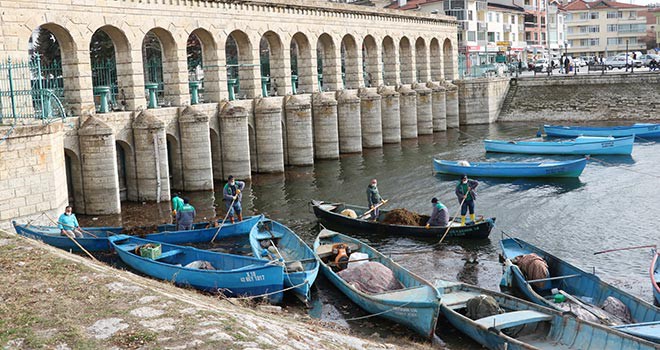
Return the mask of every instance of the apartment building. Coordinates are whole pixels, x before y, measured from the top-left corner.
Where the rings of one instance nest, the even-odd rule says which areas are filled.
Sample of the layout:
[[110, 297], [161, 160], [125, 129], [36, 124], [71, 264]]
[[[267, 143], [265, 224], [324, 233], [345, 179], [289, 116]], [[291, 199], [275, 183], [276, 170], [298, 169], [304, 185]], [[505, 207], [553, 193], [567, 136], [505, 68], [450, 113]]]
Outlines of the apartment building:
[[637, 13], [646, 10], [645, 6], [617, 2], [604, 0], [589, 2], [582, 0], [577, 0], [567, 4], [564, 8], [567, 13], [566, 19], [567, 29], [566, 35], [567, 39], [567, 51], [570, 56], [601, 56], [606, 57], [629, 51], [645, 51], [645, 43], [642, 38], [646, 35], [646, 17]]

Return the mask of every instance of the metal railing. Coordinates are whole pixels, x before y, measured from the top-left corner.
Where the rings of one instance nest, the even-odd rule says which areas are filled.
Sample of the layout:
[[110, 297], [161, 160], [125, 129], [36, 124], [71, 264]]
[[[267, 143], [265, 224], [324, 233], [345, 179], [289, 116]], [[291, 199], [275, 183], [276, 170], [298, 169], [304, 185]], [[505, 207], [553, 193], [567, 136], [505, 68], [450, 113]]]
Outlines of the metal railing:
[[61, 62], [55, 61], [48, 65], [42, 65], [39, 54], [26, 61], [13, 61], [9, 58], [0, 62], [0, 123], [15, 122], [19, 119], [40, 119], [46, 122], [56, 118], [62, 118], [66, 117], [65, 109], [63, 104], [64, 96], [64, 81], [61, 66]]

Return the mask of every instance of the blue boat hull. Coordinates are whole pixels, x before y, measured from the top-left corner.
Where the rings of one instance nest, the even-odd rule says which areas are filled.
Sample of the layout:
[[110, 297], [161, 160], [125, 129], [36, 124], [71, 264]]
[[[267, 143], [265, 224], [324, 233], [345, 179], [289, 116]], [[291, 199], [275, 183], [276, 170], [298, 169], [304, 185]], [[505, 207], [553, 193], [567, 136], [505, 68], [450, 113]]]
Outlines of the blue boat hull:
[[[159, 233], [150, 234], [145, 236], [146, 238], [172, 244], [194, 243], [209, 242], [217, 231], [217, 227], [206, 229], [207, 223], [195, 224], [200, 228], [187, 231], [173, 231], [174, 225], [167, 224], [158, 226]], [[17, 233], [22, 236], [41, 241], [52, 246], [69, 251], [78, 252], [82, 251], [71, 239], [60, 234], [60, 229], [55, 226], [43, 226], [18, 224], [14, 220], [13, 224]], [[98, 237], [97, 238], [85, 233], [83, 238], [76, 238], [77, 242], [86, 250], [90, 252], [99, 252], [110, 251], [112, 246], [108, 240], [108, 236], [120, 234], [124, 229], [123, 227], [86, 227], [82, 229]], [[232, 236], [248, 234], [252, 227], [264, 217], [262, 215], [248, 217], [241, 222], [233, 224], [225, 224], [217, 235], [216, 240]]]
[[[267, 298], [274, 303], [281, 303], [282, 295], [283, 283], [284, 274], [282, 266], [269, 265], [262, 260], [248, 257], [206, 251], [193, 248], [161, 243], [162, 251], [162, 256], [167, 256], [170, 251], [181, 251], [178, 254], [155, 260], [139, 256], [131, 251], [137, 246], [145, 244], [159, 242], [122, 235], [110, 237], [110, 241], [121, 260], [131, 268], [154, 278], [175, 283], [180, 286], [190, 286], [199, 290], [214, 293], [221, 293], [229, 297], [248, 296], [258, 296], [271, 293]], [[202, 260], [210, 262], [217, 270], [205, 270], [182, 267], [196, 260]]]
[[546, 142], [530, 142], [520, 141], [516, 142], [510, 141], [487, 140], [483, 141], [487, 152], [511, 153], [524, 154], [547, 154], [570, 155], [631, 155], [633, 148], [634, 140], [633, 136], [618, 138], [600, 138], [588, 141]]
[[521, 162], [473, 163], [469, 166], [459, 165], [458, 162], [441, 160], [434, 159], [434, 170], [439, 173], [457, 175], [467, 175], [473, 177], [500, 177], [515, 178], [526, 177], [530, 178], [535, 177], [543, 178], [556, 177], [579, 177], [586, 165], [588, 159], [585, 158], [576, 160], [561, 162], [545, 162], [541, 163]]
[[[291, 271], [285, 270], [284, 284], [287, 289], [296, 286], [293, 291], [303, 302], [308, 303], [311, 299], [311, 287], [317, 278], [319, 270], [319, 263], [312, 249], [299, 238], [294, 232], [284, 225], [276, 221], [266, 219], [262, 219], [258, 224], [253, 226], [251, 230], [249, 239], [252, 251], [254, 256], [264, 260], [269, 261], [268, 254], [264, 255], [264, 250], [261, 246], [261, 242], [265, 240], [267, 242], [273, 241], [281, 254], [283, 259], [288, 262], [298, 261], [302, 261], [303, 271]], [[272, 254], [270, 258], [277, 259], [280, 257]]]
[[566, 126], [548, 125], [543, 126], [546, 135], [552, 137], [575, 137], [582, 136], [617, 137], [634, 136], [644, 138], [656, 138], [660, 137], [660, 124], [648, 124], [641, 123], [630, 126], [598, 127]]
[[405, 289], [398, 291], [394, 291], [376, 294], [365, 294], [347, 283], [325, 263], [319, 258], [321, 262], [321, 272], [343, 293], [356, 304], [371, 314], [378, 314], [382, 317], [403, 325], [415, 331], [426, 338], [432, 338], [435, 333], [435, 328], [439, 311], [439, 300], [437, 290], [428, 282], [415, 275], [380, 253], [373, 248], [358, 240], [338, 233], [323, 229], [314, 243], [315, 254], [322, 244], [330, 244], [342, 242], [355, 244], [359, 247], [357, 251], [364, 253], [391, 269], [398, 280], [404, 285]]
[[[503, 282], [510, 283], [509, 287], [520, 293], [527, 299], [537, 304], [560, 310], [555, 304], [543, 297], [550, 296], [552, 288], [559, 288], [572, 295], [591, 298], [594, 305], [601, 305], [609, 295], [618, 299], [627, 306], [635, 323], [660, 322], [660, 309], [646, 302], [603, 281], [595, 275], [584, 271], [534, 246], [519, 239], [505, 239], [500, 242], [504, 257], [508, 260], [505, 262], [510, 277], [503, 278]], [[526, 278], [518, 267], [509, 262], [518, 255], [535, 253], [544, 259], [548, 264], [551, 277], [569, 276], [578, 275], [574, 277], [558, 279], [546, 282], [542, 288], [534, 288], [526, 282]]]
[[[489, 349], [527, 350], [531, 349], [592, 350], [614, 349], [621, 350], [646, 350], [657, 349], [653, 343], [624, 334], [603, 326], [582, 321], [569, 313], [564, 313], [527, 302], [511, 296], [458, 282], [435, 281], [441, 298], [441, 313], [455, 328]], [[505, 312], [498, 315], [475, 320], [466, 317], [466, 304], [469, 299], [482, 295], [493, 297]]]

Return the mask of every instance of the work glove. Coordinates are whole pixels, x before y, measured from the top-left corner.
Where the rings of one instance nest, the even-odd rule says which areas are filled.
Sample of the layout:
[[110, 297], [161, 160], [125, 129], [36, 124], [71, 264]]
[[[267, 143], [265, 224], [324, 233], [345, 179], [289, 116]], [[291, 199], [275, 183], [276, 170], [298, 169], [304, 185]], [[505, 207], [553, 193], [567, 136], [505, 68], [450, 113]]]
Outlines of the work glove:
[[238, 195], [234, 195], [236, 196], [233, 196], [233, 200], [237, 200], [238, 199]]
[[430, 224], [426, 224], [425, 228], [428, 229], [430, 228]]
[[241, 193], [241, 190], [239, 189], [237, 189], [236, 193], [237, 195]]

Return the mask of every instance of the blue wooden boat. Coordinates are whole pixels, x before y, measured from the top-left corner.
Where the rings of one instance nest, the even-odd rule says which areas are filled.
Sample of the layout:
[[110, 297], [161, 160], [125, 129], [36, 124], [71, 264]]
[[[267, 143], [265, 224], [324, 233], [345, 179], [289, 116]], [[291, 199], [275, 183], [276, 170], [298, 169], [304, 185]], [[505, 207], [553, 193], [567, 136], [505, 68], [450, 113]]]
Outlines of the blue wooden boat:
[[[272, 293], [268, 297], [271, 302], [276, 303], [282, 301], [282, 295], [284, 272], [283, 267], [257, 258], [207, 251], [194, 248], [163, 243], [125, 235], [116, 235], [109, 237], [109, 241], [122, 261], [131, 268], [154, 278], [175, 283], [180, 286], [190, 286], [199, 290], [215, 293], [221, 293], [229, 297], [246, 296], [257, 296]], [[154, 259], [143, 257], [135, 253], [136, 248], [149, 243], [160, 243], [162, 254]], [[210, 263], [216, 270], [209, 270], [184, 267], [190, 263], [202, 260]]]
[[[485, 347], [499, 350], [503, 349], [514, 350], [522, 349], [599, 350], [609, 349], [626, 350], [646, 350], [657, 349], [654, 343], [619, 332], [610, 328], [580, 320], [570, 313], [558, 311], [537, 305], [511, 296], [458, 282], [436, 281], [435, 285], [441, 297], [441, 313], [454, 327]], [[503, 313], [472, 320], [466, 316], [468, 300], [483, 295], [494, 297]]]
[[312, 249], [302, 241], [302, 239], [286, 226], [276, 221], [268, 219], [262, 219], [258, 224], [253, 226], [250, 232], [249, 239], [254, 256], [264, 259], [281, 261], [285, 265], [284, 286], [288, 288], [296, 286], [293, 290], [296, 294], [304, 303], [308, 303], [311, 299], [310, 290], [312, 285], [315, 281], [319, 270], [319, 263]]
[[[314, 243], [314, 251], [321, 264], [321, 270], [326, 277], [351, 300], [363, 309], [372, 314], [377, 314], [382, 317], [403, 325], [415, 331], [426, 338], [433, 338], [439, 311], [439, 303], [438, 292], [432, 284], [402, 267], [373, 248], [358, 240], [323, 228]], [[367, 254], [370, 260], [379, 262], [389, 268], [405, 289], [396, 290], [375, 294], [364, 293], [342, 279], [327, 262], [328, 258], [332, 258], [332, 246], [339, 243], [347, 244], [353, 252], [359, 252]]]
[[618, 137], [633, 136], [644, 138], [655, 138], [660, 137], [660, 124], [644, 123], [637, 123], [630, 126], [614, 126], [610, 127], [606, 126], [597, 127], [583, 126], [570, 126], [548, 125], [544, 125], [543, 128], [547, 136], [554, 137], [572, 137], [583, 136]]
[[587, 162], [586, 158], [575, 160], [563, 161], [531, 162], [483, 162], [471, 163], [467, 166], [455, 161], [451, 161], [434, 159], [434, 170], [439, 173], [457, 175], [467, 175], [473, 177], [511, 177], [515, 178], [524, 177], [579, 177], [585, 167]]
[[600, 137], [582, 136], [570, 141], [550, 142], [518, 141], [484, 140], [485, 148], [487, 152], [511, 153], [526, 154], [548, 154], [571, 155], [629, 155], [633, 152], [634, 136], [630, 136], [618, 138], [610, 137]]
[[[175, 244], [209, 242], [217, 231], [217, 227], [206, 228], [211, 223], [206, 222], [194, 224], [197, 229], [186, 231], [174, 231], [175, 225], [168, 224], [158, 225], [155, 229], [159, 232], [144, 236], [150, 239]], [[22, 224], [13, 221], [14, 228], [19, 235], [38, 240], [55, 247], [69, 251], [80, 252], [80, 248], [69, 238], [61, 235], [60, 230], [57, 226], [49, 226]], [[110, 251], [111, 245], [108, 241], [108, 236], [119, 234], [124, 231], [125, 227], [85, 227], [81, 228], [86, 232], [82, 238], [76, 238], [77, 243], [90, 252]], [[247, 217], [244, 221], [233, 224], [227, 223], [223, 226], [216, 239], [244, 234], [247, 235], [253, 226], [257, 224], [263, 215]]]
[[[618, 325], [617, 329], [627, 333], [638, 335], [650, 332], [645, 338], [657, 342], [660, 338], [660, 329], [654, 323], [660, 322], [660, 308], [654, 306], [641, 299], [603, 281], [593, 273], [586, 272], [573, 265], [550, 254], [522, 240], [521, 239], [503, 239], [500, 243], [505, 261], [505, 272], [501, 284], [504, 288], [511, 288], [529, 300], [537, 304], [561, 310], [555, 303], [551, 301], [553, 288], [564, 291], [598, 313], [599, 308], [607, 297], [611, 296], [621, 301], [629, 309], [633, 324]], [[549, 278], [537, 282], [543, 283], [543, 287], [533, 287], [516, 265], [511, 262], [516, 256], [534, 253], [541, 257], [547, 262], [550, 274]]]
[[660, 251], [656, 250], [651, 264], [650, 275], [654, 297], [654, 302], [656, 306], [660, 306]]

